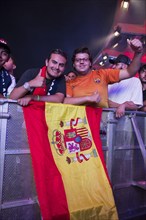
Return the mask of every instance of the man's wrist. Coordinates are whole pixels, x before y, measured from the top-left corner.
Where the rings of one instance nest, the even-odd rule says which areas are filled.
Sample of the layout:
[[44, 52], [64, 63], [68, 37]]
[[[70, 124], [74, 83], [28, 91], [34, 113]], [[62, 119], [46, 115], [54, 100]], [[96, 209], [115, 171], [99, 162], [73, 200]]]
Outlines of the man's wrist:
[[40, 99], [40, 95], [33, 95], [32, 100], [37, 101], [42, 101]]
[[25, 82], [23, 85], [23, 86], [27, 91], [32, 92], [33, 90], [34, 89], [30, 87], [29, 82]]
[[37, 95], [37, 101], [40, 101], [40, 95]]

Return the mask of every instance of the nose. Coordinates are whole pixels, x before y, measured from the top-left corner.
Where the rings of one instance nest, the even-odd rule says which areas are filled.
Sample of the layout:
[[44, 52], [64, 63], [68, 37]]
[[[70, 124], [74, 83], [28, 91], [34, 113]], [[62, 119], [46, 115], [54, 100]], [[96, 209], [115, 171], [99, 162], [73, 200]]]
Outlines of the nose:
[[59, 63], [55, 63], [57, 64], [55, 65], [57, 70], [59, 69]]
[[83, 58], [82, 57], [79, 61], [81, 62], [79, 63], [84, 63], [85, 59]]

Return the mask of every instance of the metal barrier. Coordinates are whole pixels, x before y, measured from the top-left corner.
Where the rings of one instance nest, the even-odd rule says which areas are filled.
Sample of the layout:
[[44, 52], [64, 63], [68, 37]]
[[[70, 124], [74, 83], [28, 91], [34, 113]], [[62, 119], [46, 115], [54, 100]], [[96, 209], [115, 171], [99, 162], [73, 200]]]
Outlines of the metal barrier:
[[119, 215], [121, 220], [129, 219], [134, 220], [142, 220], [146, 219], [146, 113], [140, 112], [133, 112], [127, 111], [125, 116], [116, 120], [114, 110], [110, 109], [104, 109], [102, 116], [101, 127], [100, 125], [102, 143], [108, 172], [112, 183], [115, 200]]
[[6, 103], [0, 106], [0, 220], [40, 220], [41, 218], [35, 190], [35, 184], [34, 184], [32, 168], [31, 163], [30, 152], [27, 140], [26, 131], [22, 110], [22, 108], [16, 104], [10, 104]]
[[[103, 109], [100, 132], [107, 169], [112, 183], [115, 200], [119, 215], [120, 220], [124, 220], [129, 219], [133, 220], [140, 219], [146, 219], [146, 113], [138, 112], [126, 112], [126, 115], [120, 119], [116, 119], [114, 109]], [[30, 153], [27, 138], [25, 124], [21, 107], [15, 103], [11, 103], [1, 102], [0, 109], [0, 220], [40, 220], [41, 217], [34, 184]]]

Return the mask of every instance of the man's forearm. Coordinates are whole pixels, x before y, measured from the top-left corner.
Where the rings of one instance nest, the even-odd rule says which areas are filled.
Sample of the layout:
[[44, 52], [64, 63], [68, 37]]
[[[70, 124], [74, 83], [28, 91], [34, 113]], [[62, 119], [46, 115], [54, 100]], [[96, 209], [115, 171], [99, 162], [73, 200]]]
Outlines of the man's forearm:
[[87, 102], [86, 97], [67, 97], [64, 99], [64, 103], [67, 104], [81, 105], [86, 103]]
[[49, 102], [58, 103], [63, 103], [64, 99], [64, 94], [60, 93], [57, 93], [53, 95], [40, 96], [38, 95], [32, 95], [32, 100], [37, 101]]
[[120, 104], [112, 101], [110, 100], [108, 100], [108, 104], [109, 108], [115, 108], [119, 107]]
[[128, 101], [123, 103], [125, 105], [125, 109], [128, 110], [137, 110], [138, 109], [138, 105], [137, 105], [131, 101]]
[[134, 76], [138, 71], [140, 67], [141, 62], [141, 58], [143, 54], [142, 50], [141, 52], [136, 52], [134, 55], [134, 57], [131, 63], [128, 67], [127, 69], [130, 77]]
[[12, 99], [16, 100], [25, 96], [28, 92], [28, 90], [27, 90], [22, 86], [21, 86], [17, 88], [14, 88], [12, 92], [10, 94], [9, 98]]
[[96, 100], [96, 97], [93, 97], [97, 95], [92, 95], [90, 96], [76, 97], [67, 97], [64, 99], [64, 103], [67, 104], [82, 105], [84, 105], [89, 104], [89, 105], [94, 103], [98, 103], [99, 102], [97, 98]]
[[110, 100], [108, 100], [109, 107], [112, 108], [117, 108], [121, 105], [124, 105], [126, 110], [130, 109], [129, 110], [131, 109], [132, 110], [137, 110], [138, 108], [138, 106], [134, 103], [131, 101], [127, 101], [123, 103], [120, 104], [112, 101]]

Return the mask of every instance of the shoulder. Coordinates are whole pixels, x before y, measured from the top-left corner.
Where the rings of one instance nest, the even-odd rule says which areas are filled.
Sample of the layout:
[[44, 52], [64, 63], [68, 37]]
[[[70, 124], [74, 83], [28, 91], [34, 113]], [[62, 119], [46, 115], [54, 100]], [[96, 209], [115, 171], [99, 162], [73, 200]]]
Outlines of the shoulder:
[[40, 69], [38, 68], [32, 68], [27, 70], [22, 74], [26, 75], [30, 74], [29, 75], [31, 74], [32, 75], [37, 75]]
[[65, 79], [64, 75], [62, 76], [61, 76], [55, 79], [55, 82], [58, 83], [65, 83]]
[[32, 68], [34, 69], [29, 69], [24, 72], [18, 81], [16, 87], [22, 86], [24, 83], [29, 81], [35, 78], [39, 72], [39, 68]]
[[142, 86], [140, 79], [136, 77], [132, 77], [131, 79], [130, 77], [130, 82], [135, 85], [141, 85]]
[[110, 75], [119, 74], [120, 70], [116, 69], [111, 69], [107, 68], [109, 69], [104, 69], [92, 70], [92, 74], [96, 74], [105, 75]]

